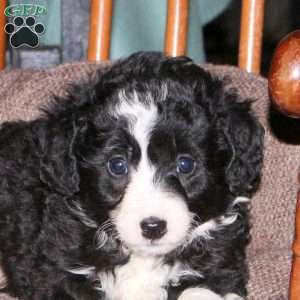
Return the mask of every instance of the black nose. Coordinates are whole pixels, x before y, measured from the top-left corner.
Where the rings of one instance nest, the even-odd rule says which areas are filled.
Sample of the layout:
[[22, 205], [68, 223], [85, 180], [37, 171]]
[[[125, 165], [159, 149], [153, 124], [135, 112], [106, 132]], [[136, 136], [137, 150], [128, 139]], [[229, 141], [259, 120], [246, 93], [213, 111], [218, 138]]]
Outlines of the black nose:
[[167, 230], [167, 225], [166, 221], [160, 219], [156, 217], [150, 217], [141, 221], [140, 225], [142, 229], [142, 234], [145, 238], [150, 239], [152, 240], [161, 238], [166, 232]]

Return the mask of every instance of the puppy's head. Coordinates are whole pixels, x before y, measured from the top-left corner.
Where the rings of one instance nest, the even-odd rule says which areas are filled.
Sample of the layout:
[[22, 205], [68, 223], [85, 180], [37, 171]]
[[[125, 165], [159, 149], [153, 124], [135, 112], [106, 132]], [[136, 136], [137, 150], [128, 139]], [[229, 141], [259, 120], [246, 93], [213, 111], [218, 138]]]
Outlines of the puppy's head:
[[130, 251], [145, 255], [163, 255], [183, 244], [195, 222], [204, 223], [225, 213], [237, 196], [250, 196], [257, 188], [262, 158], [262, 129], [251, 112], [249, 101], [241, 101], [235, 93], [225, 91], [222, 82], [214, 78], [187, 58], [168, 58], [158, 53], [139, 53], [117, 63], [94, 83], [77, 90], [70, 97], [77, 98], [67, 102], [63, 110], [52, 111], [52, 117], [59, 119], [63, 116], [73, 116], [73, 134], [71, 154], [73, 163], [70, 174], [61, 178], [75, 178], [76, 193], [80, 195], [80, 203], [87, 211], [91, 219], [101, 222], [109, 218], [117, 229], [118, 237]]

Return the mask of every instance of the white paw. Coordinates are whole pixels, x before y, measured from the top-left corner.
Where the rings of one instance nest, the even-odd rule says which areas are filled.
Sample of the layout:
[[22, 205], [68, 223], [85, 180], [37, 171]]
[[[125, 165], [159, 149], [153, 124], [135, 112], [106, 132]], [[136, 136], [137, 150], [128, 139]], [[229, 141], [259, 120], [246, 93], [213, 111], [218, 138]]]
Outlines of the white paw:
[[230, 293], [228, 294], [226, 294], [224, 298], [224, 300], [245, 300], [240, 296], [236, 294]]
[[[190, 288], [183, 291], [183, 292], [178, 299], [179, 300], [223, 300], [223, 298], [210, 290], [203, 288]], [[228, 300], [231, 300], [229, 297]]]

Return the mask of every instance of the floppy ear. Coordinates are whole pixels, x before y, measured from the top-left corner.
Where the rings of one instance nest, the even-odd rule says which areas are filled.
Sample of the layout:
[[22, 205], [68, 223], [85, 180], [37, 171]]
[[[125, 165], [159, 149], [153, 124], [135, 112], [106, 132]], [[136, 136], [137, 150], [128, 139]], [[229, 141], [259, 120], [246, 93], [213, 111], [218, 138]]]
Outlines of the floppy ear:
[[41, 139], [42, 151], [43, 155], [40, 162], [40, 180], [47, 185], [50, 189], [67, 196], [70, 196], [79, 191], [79, 175], [77, 165], [77, 159], [75, 155], [75, 147], [77, 138], [80, 131], [80, 128], [75, 121], [63, 124], [52, 124], [53, 120], [46, 127], [44, 131], [39, 133]]
[[231, 192], [238, 196], [245, 195], [249, 195], [257, 189], [260, 179], [260, 174], [262, 165], [263, 153], [263, 142], [264, 130], [254, 115], [251, 110], [251, 101], [238, 101], [238, 96], [234, 94], [225, 95], [218, 112], [217, 121], [218, 132], [221, 132], [223, 137], [221, 139], [226, 146], [229, 160], [225, 172], [225, 178]]
[[224, 155], [228, 159], [225, 168], [225, 180], [228, 185], [230, 191], [236, 196], [251, 195], [257, 188], [259, 183], [263, 157], [263, 142], [264, 130], [251, 109], [251, 105], [254, 100], [240, 98], [235, 89], [225, 88], [225, 84], [229, 81], [225, 78], [220, 80], [198, 66], [192, 65], [185, 68], [190, 70], [183, 75], [194, 85], [196, 103], [200, 104], [207, 112], [211, 119], [212, 124], [214, 124], [216, 131], [217, 146], [220, 151], [220, 157]]

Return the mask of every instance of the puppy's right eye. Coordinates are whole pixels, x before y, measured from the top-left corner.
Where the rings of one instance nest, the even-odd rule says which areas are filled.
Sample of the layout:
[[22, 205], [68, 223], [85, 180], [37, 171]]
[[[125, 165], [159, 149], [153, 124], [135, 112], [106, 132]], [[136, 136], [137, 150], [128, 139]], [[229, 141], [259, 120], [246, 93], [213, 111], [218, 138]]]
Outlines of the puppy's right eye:
[[115, 158], [111, 158], [108, 162], [108, 168], [109, 172], [113, 175], [118, 176], [126, 175], [128, 172], [128, 163], [126, 159], [122, 157], [113, 157]]
[[192, 172], [194, 170], [195, 164], [194, 160], [191, 157], [187, 156], [182, 156], [184, 157], [180, 157], [177, 162], [177, 167], [176, 169], [177, 173], [187, 174]]

